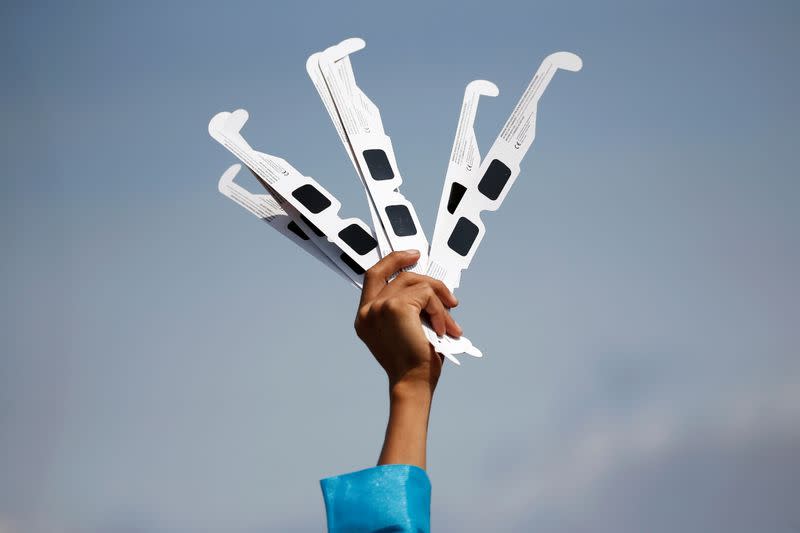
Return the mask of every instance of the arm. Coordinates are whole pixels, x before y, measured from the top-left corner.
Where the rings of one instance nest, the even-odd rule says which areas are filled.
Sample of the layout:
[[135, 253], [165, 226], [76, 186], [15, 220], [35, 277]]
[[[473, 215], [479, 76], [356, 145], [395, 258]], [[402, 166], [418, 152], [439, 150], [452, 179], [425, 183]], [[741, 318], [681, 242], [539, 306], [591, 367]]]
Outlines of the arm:
[[420, 255], [416, 252], [393, 252], [367, 272], [355, 325], [358, 334], [387, 373], [389, 389], [390, 413], [384, 442], [378, 464], [411, 464], [426, 469], [426, 453], [427, 428], [433, 394], [442, 369], [442, 358], [435, 351], [423, 333], [421, 318], [426, 315], [437, 334], [461, 335], [462, 331], [450, 315], [447, 309], [457, 305], [457, 300], [442, 282], [428, 277], [403, 271], [390, 284], [386, 281], [399, 270], [415, 263]]
[[426, 454], [427, 430], [432, 398], [432, 394], [427, 388], [413, 386], [397, 385], [390, 390], [390, 402], [389, 417], [383, 446], [378, 461], [378, 465], [395, 464], [411, 464], [426, 469]]
[[388, 255], [367, 272], [355, 324], [357, 333], [387, 374], [390, 403], [389, 420], [377, 467], [322, 480], [329, 532], [389, 530], [396, 531], [429, 531], [430, 497], [430, 483], [425, 472], [426, 460], [427, 428], [433, 394], [442, 369], [442, 359], [429, 343], [422, 330], [422, 319], [426, 318], [437, 334], [461, 335], [462, 331], [449, 314], [448, 309], [457, 305], [457, 300], [441, 281], [402, 271], [391, 283], [387, 282], [396, 272], [415, 263], [419, 257], [418, 252], [395, 252]]

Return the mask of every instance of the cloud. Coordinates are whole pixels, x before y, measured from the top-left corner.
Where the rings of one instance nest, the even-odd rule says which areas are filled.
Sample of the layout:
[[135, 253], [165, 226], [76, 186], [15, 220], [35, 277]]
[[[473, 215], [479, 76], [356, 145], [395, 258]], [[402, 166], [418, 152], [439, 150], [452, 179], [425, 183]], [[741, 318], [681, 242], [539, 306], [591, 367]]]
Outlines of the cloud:
[[0, 533], [17, 533], [20, 531], [12, 524], [10, 520], [0, 517]]
[[492, 461], [513, 464], [514, 468], [502, 468], [502, 476], [485, 479], [479, 513], [467, 512], [460, 531], [504, 530], [525, 531], [585, 531], [597, 532], [680, 531], [797, 531], [800, 520], [795, 501], [800, 477], [800, 429], [795, 421], [800, 420], [800, 385], [789, 383], [779, 386], [738, 392], [688, 410], [670, 394], [649, 398], [635, 409], [605, 409], [575, 424], [572, 431], [543, 444], [543, 435], [516, 456], [502, 455]]

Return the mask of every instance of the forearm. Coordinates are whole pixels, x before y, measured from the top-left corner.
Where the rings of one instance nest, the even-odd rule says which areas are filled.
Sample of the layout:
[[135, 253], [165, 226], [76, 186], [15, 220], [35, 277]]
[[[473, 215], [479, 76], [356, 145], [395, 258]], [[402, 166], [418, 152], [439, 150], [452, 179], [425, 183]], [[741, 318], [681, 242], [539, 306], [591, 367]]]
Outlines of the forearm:
[[325, 502], [328, 531], [332, 533], [341, 533], [357, 531], [411, 531], [426, 533], [430, 532], [430, 510], [431, 484], [425, 471], [427, 427], [433, 388], [429, 383], [418, 382], [414, 383], [402, 382], [390, 386], [390, 411], [384, 444], [376, 467], [321, 480], [321, 486]]
[[390, 412], [383, 446], [377, 465], [396, 464], [410, 464], [426, 469], [426, 462], [427, 430], [433, 391], [428, 384], [416, 383], [412, 384], [398, 383], [390, 387]]

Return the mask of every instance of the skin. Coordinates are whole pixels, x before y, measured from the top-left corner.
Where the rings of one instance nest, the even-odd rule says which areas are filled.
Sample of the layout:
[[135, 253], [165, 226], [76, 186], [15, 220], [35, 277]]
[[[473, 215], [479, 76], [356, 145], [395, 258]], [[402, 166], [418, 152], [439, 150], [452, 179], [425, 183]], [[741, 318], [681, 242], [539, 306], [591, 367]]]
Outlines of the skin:
[[418, 251], [392, 252], [367, 271], [355, 323], [356, 332], [385, 371], [389, 381], [390, 413], [384, 442], [378, 464], [408, 464], [426, 468], [427, 430], [433, 394], [441, 372], [443, 360], [436, 352], [423, 333], [421, 321], [426, 320], [438, 335], [448, 334], [458, 338], [463, 332], [450, 315], [449, 309], [458, 305], [457, 299], [441, 281], [425, 276], [402, 271], [390, 284], [388, 280], [398, 271], [417, 262], [419, 255]]

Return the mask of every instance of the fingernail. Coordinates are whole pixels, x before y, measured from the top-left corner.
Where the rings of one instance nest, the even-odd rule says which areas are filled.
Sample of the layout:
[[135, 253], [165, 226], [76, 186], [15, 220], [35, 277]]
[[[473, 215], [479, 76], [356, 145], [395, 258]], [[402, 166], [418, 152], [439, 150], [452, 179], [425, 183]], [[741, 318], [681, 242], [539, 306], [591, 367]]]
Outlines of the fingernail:
[[420, 255], [420, 252], [417, 250], [409, 249], [411, 250], [406, 250], [405, 253], [407, 253], [411, 255]]

